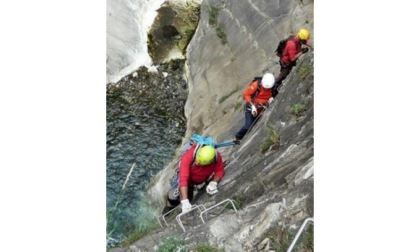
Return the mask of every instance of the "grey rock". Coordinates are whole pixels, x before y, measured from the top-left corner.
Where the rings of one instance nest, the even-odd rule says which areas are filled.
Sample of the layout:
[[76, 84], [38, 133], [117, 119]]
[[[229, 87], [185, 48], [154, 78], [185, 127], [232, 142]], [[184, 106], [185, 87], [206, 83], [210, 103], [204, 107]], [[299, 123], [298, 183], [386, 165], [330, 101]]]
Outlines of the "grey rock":
[[[313, 70], [313, 53], [307, 53], [298, 60], [297, 64], [283, 84], [277, 97], [257, 123], [244, 138], [239, 146], [219, 149], [224, 159], [229, 159], [230, 163], [226, 168], [226, 175], [218, 185], [219, 193], [213, 196], [200, 192], [191, 203], [196, 204], [210, 205], [228, 198], [237, 200], [242, 205], [237, 213], [231, 209], [223, 209], [207, 216], [204, 225], [197, 216], [184, 225], [188, 231], [184, 234], [173, 219], [169, 220], [172, 226], [159, 229], [145, 236], [135, 243], [137, 248], [149, 251], [156, 249], [156, 243], [165, 237], [178, 236], [186, 241], [188, 249], [193, 250], [196, 243], [203, 243], [227, 251], [257, 251], [269, 247], [266, 235], [269, 230], [280, 225], [286, 227], [299, 226], [306, 217], [313, 216], [314, 145]], [[231, 138], [242, 127], [244, 120], [242, 91], [254, 76], [261, 76], [265, 72], [277, 73], [279, 68], [274, 51], [279, 40], [303, 27], [309, 30], [313, 40], [313, 1], [274, 1], [204, 0], [202, 3], [200, 21], [194, 36], [187, 48], [185, 70], [189, 93], [184, 112], [188, 120], [185, 136], [187, 139], [194, 132], [215, 137], [218, 143]], [[164, 170], [157, 175], [149, 191], [151, 204], [164, 207], [164, 195], [169, 188], [168, 182], [179, 163], [178, 155]], [[218, 24], [226, 34], [227, 43], [223, 44], [215, 28], [209, 24], [209, 6], [219, 6]], [[269, 129], [270, 124], [280, 136], [278, 146], [262, 153], [262, 146], [273, 133]], [[302, 116], [296, 117], [290, 111], [291, 106], [298, 103], [306, 105]], [[229, 94], [228, 98], [221, 102], [221, 98]], [[238, 103], [241, 108], [235, 109]]]

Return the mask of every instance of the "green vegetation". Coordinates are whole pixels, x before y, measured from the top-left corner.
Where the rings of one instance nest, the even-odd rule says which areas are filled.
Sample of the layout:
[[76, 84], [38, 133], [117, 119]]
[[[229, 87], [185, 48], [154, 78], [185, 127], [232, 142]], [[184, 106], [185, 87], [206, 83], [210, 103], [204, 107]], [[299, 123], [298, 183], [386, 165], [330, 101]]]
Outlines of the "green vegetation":
[[227, 37], [223, 27], [219, 25], [216, 29], [216, 33], [219, 38], [221, 38], [222, 44], [226, 44], [227, 42]]
[[217, 36], [220, 38], [223, 45], [227, 43], [227, 36], [224, 30], [223, 26], [220, 25], [217, 20], [218, 19], [219, 11], [220, 10], [219, 7], [216, 7], [211, 5], [210, 7], [209, 14], [209, 25], [215, 28]]
[[267, 130], [268, 135], [263, 142], [261, 146], [261, 151], [263, 154], [267, 152], [270, 148], [273, 149], [279, 149], [280, 145], [280, 134], [278, 130], [273, 123], [268, 123], [266, 127], [266, 132]]
[[209, 15], [209, 24], [214, 27], [217, 25], [217, 20], [219, 13], [219, 8], [214, 6], [210, 6]]
[[184, 248], [185, 242], [179, 238], [175, 237], [169, 237], [171, 238], [167, 238], [158, 248], [158, 252], [172, 252], [174, 251], [185, 252], [188, 250]]
[[305, 79], [307, 75], [313, 71], [313, 67], [308, 63], [303, 63], [299, 68], [297, 71], [298, 76], [303, 80], [304, 79]]
[[186, 51], [189, 44], [192, 38], [195, 33], [195, 29], [187, 29], [183, 34], [181, 39], [178, 43], [178, 47], [184, 56], [186, 53]]
[[306, 111], [305, 106], [306, 105], [300, 104], [296, 104], [292, 105], [290, 109], [292, 113], [293, 114], [299, 117], [302, 116], [305, 111]]
[[297, 243], [296, 248], [298, 248], [299, 247], [304, 249], [304, 251], [314, 251], [314, 227], [315, 226], [311, 225], [310, 226], [306, 228], [306, 230], [299, 239]]
[[244, 102], [240, 101], [238, 102], [234, 105], [234, 109], [235, 111], [242, 107], [243, 103]]
[[126, 239], [124, 241], [122, 244], [123, 247], [127, 247], [143, 237], [152, 231], [157, 229], [158, 227], [156, 223], [154, 222], [152, 222], [147, 225], [143, 227], [141, 227], [139, 231], [135, 232], [132, 234]]
[[287, 251], [287, 249], [289, 245], [293, 238], [289, 238], [289, 233], [284, 230], [283, 226], [278, 226], [271, 229], [266, 233], [264, 238], [262, 239], [269, 238], [270, 240], [271, 246], [269, 247], [275, 248], [275, 252], [280, 252]]
[[219, 252], [219, 250], [218, 249], [213, 247], [208, 244], [198, 244], [193, 251], [196, 252]]
[[185, 35], [188, 39], [189, 42], [193, 36], [195, 32], [195, 29], [188, 29], [185, 31]]
[[[232, 195], [232, 199], [234, 202], [235, 206], [237, 209], [241, 209], [244, 205], [245, 199], [244, 197], [238, 195], [234, 195], [233, 197]], [[229, 204], [228, 206], [227, 204], [227, 208], [232, 209], [233, 209], [233, 208], [231, 204]]]
[[200, 7], [199, 5], [197, 6], [191, 6], [190, 10], [189, 10], [183, 15], [179, 15], [182, 17], [180, 17], [183, 21], [187, 21], [186, 26], [185, 28], [181, 30], [182, 32], [182, 37], [178, 44], [179, 49], [183, 52], [183, 55], [185, 55], [187, 47], [189, 44], [193, 36], [194, 35], [198, 25], [200, 14]]
[[[266, 237], [270, 239], [271, 243], [270, 247], [275, 249], [276, 252], [283, 252], [287, 250], [296, 235], [298, 230], [287, 230], [282, 226], [278, 226], [273, 228], [268, 231], [263, 239]], [[294, 247], [293, 251], [312, 252], [314, 251], [314, 242], [313, 229], [313, 225], [309, 224], [311, 225], [307, 226], [297, 241]]]
[[241, 89], [240, 85], [239, 87], [238, 85], [236, 88], [227, 94], [222, 96], [219, 100], [219, 104], [225, 101], [226, 100], [235, 93]]

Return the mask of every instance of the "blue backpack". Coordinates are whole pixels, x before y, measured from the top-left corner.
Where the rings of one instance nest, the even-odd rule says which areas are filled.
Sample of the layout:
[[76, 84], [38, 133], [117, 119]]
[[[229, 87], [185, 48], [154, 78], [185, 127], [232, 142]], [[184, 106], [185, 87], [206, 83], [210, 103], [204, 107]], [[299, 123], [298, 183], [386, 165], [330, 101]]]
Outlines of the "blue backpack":
[[202, 136], [198, 134], [193, 134], [187, 143], [184, 144], [181, 148], [180, 152], [183, 154], [187, 151], [193, 146], [196, 146], [196, 150], [194, 154], [195, 157], [196, 152], [200, 147], [208, 145], [216, 148], [215, 145], [214, 141], [212, 137]]

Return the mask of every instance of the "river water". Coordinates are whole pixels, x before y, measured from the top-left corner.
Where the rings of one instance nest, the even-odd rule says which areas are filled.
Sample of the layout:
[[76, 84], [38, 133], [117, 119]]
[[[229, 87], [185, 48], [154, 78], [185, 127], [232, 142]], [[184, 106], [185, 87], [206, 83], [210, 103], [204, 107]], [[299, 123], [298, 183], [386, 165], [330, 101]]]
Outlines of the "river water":
[[[186, 12], [181, 9], [173, 11], [165, 7], [160, 8], [164, 0], [107, 0], [107, 72], [106, 107], [107, 111], [106, 158], [106, 175], [107, 247], [115, 246], [131, 235], [156, 222], [155, 215], [161, 212], [161, 206], [152, 206], [145, 195], [151, 179], [171, 161], [185, 134], [186, 122], [183, 109], [188, 95], [188, 87], [183, 75], [184, 60], [182, 55], [175, 57], [171, 54], [172, 48], [182, 44], [187, 45], [198, 22], [199, 8], [190, 9]], [[153, 35], [153, 43], [147, 47], [147, 30]], [[173, 34], [161, 32], [168, 28], [176, 29], [173, 25], [177, 26], [178, 31]], [[185, 4], [187, 0], [170, 0], [175, 4]], [[156, 45], [166, 45], [163, 49]], [[169, 63], [161, 63], [173, 58]], [[188, 0], [196, 3], [200, 0]], [[154, 49], [148, 53], [148, 48]], [[181, 46], [181, 51], [186, 48]]]
[[125, 77], [116, 84], [107, 85], [107, 134], [106, 138], [107, 144], [106, 180], [107, 204], [107, 237], [119, 241], [140, 230], [151, 222], [155, 222], [154, 213], [161, 210], [156, 206], [149, 205], [142, 196], [148, 187], [151, 178], [166, 166], [171, 160], [185, 133], [186, 126], [183, 109], [188, 93], [187, 83], [182, 79], [182, 68], [184, 61], [180, 60], [169, 65], [162, 65], [159, 70], [169, 73], [165, 79], [162, 75], [151, 74], [143, 67], [133, 75]]

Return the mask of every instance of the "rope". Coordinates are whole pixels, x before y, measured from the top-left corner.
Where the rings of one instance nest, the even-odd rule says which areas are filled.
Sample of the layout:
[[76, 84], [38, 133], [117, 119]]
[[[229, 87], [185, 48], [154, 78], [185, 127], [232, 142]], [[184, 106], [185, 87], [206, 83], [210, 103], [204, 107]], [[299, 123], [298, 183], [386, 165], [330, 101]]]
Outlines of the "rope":
[[[256, 123], [266, 110], [267, 110], [268, 106], [264, 106], [263, 110], [260, 112], [253, 122], [250, 127], [247, 131], [242, 139], [246, 137]], [[236, 159], [233, 153], [232, 155], [234, 160], [235, 159]]]
[[248, 134], [256, 123], [266, 110], [267, 110], [268, 106], [264, 106], [263, 110], [260, 112], [253, 122], [248, 130], [245, 134], [244, 137]]
[[227, 140], [229, 141], [225, 141], [221, 143], [215, 144], [215, 148], [218, 149], [216, 148], [231, 146], [239, 144], [237, 142], [232, 140]]

